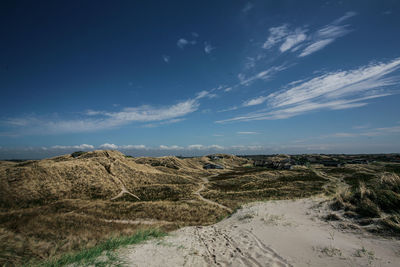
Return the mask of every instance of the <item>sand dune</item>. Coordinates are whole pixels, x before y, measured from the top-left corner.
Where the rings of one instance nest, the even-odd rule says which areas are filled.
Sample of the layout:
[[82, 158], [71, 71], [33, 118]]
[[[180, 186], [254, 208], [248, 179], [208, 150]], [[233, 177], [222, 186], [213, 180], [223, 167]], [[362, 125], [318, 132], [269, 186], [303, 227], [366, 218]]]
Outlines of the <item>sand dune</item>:
[[151, 240], [144, 244], [121, 249], [118, 254], [131, 266], [398, 266], [400, 249], [400, 241], [381, 238], [360, 230], [344, 229], [340, 222], [335, 223], [327, 222], [321, 219], [328, 211], [321, 199], [303, 199], [294, 201], [288, 200], [260, 202], [247, 205], [232, 216], [214, 225], [202, 227], [186, 227], [172, 233], [167, 237], [161, 240]]

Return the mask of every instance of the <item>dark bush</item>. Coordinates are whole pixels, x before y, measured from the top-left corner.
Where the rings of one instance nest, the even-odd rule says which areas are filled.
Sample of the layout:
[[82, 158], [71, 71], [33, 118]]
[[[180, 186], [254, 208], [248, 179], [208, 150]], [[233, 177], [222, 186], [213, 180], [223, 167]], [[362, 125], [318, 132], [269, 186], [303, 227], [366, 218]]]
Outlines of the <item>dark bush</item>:
[[87, 152], [81, 151], [77, 151], [75, 152], [74, 152], [70, 155], [74, 158], [76, 158], [86, 153]]

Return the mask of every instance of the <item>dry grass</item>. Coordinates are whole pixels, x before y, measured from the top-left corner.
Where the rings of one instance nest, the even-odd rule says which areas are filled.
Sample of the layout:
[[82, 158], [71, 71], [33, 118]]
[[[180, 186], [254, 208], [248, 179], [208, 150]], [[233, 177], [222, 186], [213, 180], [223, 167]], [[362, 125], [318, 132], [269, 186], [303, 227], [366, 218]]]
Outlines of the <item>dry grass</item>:
[[[167, 232], [188, 225], [209, 225], [228, 215], [225, 210], [197, 199], [194, 193], [199, 187], [200, 177], [209, 176], [209, 172], [203, 170], [203, 164], [211, 161], [208, 157], [181, 160], [173, 157], [146, 159], [128, 158], [116, 151], [95, 151], [84, 153], [77, 153], [39, 161], [13, 162], [0, 162], [0, 266], [14, 266], [33, 261], [42, 260], [95, 247], [112, 237], [130, 236], [140, 229], [152, 228], [156, 227]], [[229, 156], [223, 160], [227, 168], [232, 168], [243, 162], [249, 162], [241, 158], [235, 163], [235, 157]], [[140, 201], [127, 193], [115, 200], [111, 200], [124, 189], [137, 195]]]
[[238, 168], [233, 171], [221, 174], [211, 179], [211, 180], [202, 196], [211, 199], [232, 209], [235, 209], [246, 203], [259, 200], [280, 199], [288, 199], [308, 197], [315, 194], [321, 193], [324, 191], [322, 186], [327, 183], [327, 180], [318, 176], [314, 173], [307, 170], [274, 171], [262, 168]]
[[[148, 158], [131, 158], [115, 151], [93, 151], [38, 161], [14, 162], [0, 162], [0, 266], [12, 266], [39, 260], [43, 260], [74, 252], [97, 247], [110, 238], [132, 236], [140, 229], [159, 228], [165, 232], [189, 225], [208, 225], [216, 222], [229, 215], [226, 210], [214, 204], [203, 201], [194, 193], [199, 190], [203, 177], [211, 177], [201, 195], [206, 198], [235, 210], [243, 204], [257, 200], [302, 198], [325, 192], [324, 187], [329, 181], [307, 169], [283, 170], [270, 170], [263, 168], [245, 167], [251, 165], [249, 160], [229, 155], [219, 155], [219, 160], [206, 157], [181, 159], [174, 157]], [[329, 168], [325, 170], [343, 179], [350, 185], [348, 191], [338, 194], [337, 201], [342, 207], [359, 212], [362, 205], [366, 205], [365, 210], [372, 205], [376, 205], [379, 212], [390, 212], [390, 216], [382, 217], [382, 224], [393, 229], [399, 225], [398, 206], [400, 183], [396, 167], [375, 166], [374, 169], [361, 171], [345, 168], [339, 171]], [[203, 164], [213, 163], [225, 166], [224, 170], [203, 170]], [[136, 195], [138, 199], [127, 193], [113, 200], [120, 192], [129, 192]]]
[[[338, 210], [342, 209], [349, 213], [353, 213], [355, 218], [358, 222], [372, 231], [381, 233], [400, 234], [400, 178], [399, 176], [400, 164], [379, 164], [366, 167], [362, 170], [349, 172], [342, 172], [341, 174], [348, 186], [348, 188], [338, 193], [331, 207]], [[391, 173], [386, 171], [391, 169]]]

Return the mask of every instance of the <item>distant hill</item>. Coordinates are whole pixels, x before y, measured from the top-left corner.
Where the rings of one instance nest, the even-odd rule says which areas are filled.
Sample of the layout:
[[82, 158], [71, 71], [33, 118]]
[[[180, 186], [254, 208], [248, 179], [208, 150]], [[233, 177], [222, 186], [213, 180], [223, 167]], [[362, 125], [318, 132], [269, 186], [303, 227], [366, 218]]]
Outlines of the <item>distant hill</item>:
[[[62, 199], [100, 199], [109, 200], [121, 198], [144, 199], [166, 199], [170, 197], [159, 195], [169, 193], [171, 198], [184, 196], [185, 187], [193, 187], [198, 181], [195, 177], [200, 177], [207, 174], [203, 169], [204, 164], [216, 162], [226, 168], [230, 168], [244, 164], [249, 160], [230, 155], [218, 154], [217, 160], [212, 160], [208, 157], [180, 159], [176, 157], [170, 157], [150, 158], [146, 157], [136, 158], [127, 157], [118, 151], [104, 150], [71, 154], [35, 161], [13, 162], [5, 161], [0, 162], [0, 207], [23, 207], [38, 204], [43, 204]], [[163, 190], [149, 190], [158, 187], [163, 186]], [[156, 195], [149, 191], [157, 191]], [[193, 176], [194, 172], [198, 174]]]

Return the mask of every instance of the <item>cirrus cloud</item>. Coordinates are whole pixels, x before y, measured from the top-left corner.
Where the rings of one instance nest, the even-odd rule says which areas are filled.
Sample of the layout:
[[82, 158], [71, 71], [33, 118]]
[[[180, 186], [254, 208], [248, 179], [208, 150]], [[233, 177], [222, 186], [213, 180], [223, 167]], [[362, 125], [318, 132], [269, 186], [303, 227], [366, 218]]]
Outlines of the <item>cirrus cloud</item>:
[[400, 68], [400, 58], [398, 58], [386, 63], [374, 63], [351, 70], [326, 73], [310, 79], [290, 83], [281, 90], [270, 94], [266, 97], [263, 96], [246, 102], [256, 104], [262, 102], [267, 102], [267, 108], [232, 118], [218, 121], [219, 123], [237, 121], [265, 120], [282, 119], [288, 118], [306, 113], [311, 111], [325, 109], [335, 110], [361, 107], [368, 104], [368, 100], [383, 97], [394, 93], [387, 89], [391, 86], [400, 84], [400, 79], [399, 75], [388, 76]]

